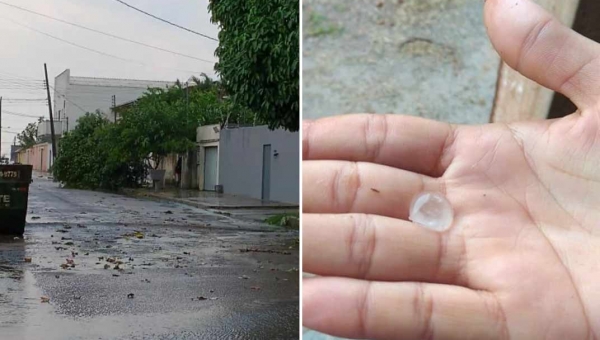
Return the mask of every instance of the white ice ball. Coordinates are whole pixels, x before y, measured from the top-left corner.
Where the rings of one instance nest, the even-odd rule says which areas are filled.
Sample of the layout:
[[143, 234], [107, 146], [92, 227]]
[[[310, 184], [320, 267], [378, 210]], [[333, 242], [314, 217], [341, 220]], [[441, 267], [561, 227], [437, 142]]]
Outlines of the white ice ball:
[[448, 200], [442, 195], [438, 193], [428, 192], [424, 192], [415, 196], [410, 208], [409, 219], [413, 222], [429, 229], [440, 232], [447, 230], [451, 227], [453, 219], [453, 209]]

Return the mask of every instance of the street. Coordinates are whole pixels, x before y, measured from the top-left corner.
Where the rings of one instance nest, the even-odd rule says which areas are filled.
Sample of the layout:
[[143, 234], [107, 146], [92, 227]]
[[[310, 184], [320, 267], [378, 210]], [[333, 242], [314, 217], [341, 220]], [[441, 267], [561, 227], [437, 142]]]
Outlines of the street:
[[299, 336], [299, 279], [298, 232], [266, 225], [256, 219], [245, 219], [243, 214], [227, 213], [158, 200], [145, 200], [107, 193], [64, 189], [48, 179], [36, 176], [30, 187], [28, 222], [23, 239], [4, 236], [0, 242], [0, 339], [293, 339]]

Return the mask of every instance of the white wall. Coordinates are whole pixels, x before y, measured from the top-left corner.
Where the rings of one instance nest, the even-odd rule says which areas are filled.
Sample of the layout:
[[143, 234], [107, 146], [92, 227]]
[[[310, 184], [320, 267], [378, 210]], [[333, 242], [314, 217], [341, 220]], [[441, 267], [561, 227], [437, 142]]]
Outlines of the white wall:
[[71, 77], [68, 69], [55, 78], [54, 109], [57, 119], [65, 120], [65, 131], [71, 131], [77, 126], [77, 120], [88, 112], [101, 111], [110, 121], [114, 121], [114, 116], [111, 111], [112, 105], [112, 95], [116, 96], [115, 104], [118, 105], [136, 100], [140, 97], [147, 91], [148, 87], [165, 87], [171, 83], [166, 82], [117, 79], [88, 78], [84, 77]]
[[[281, 129], [270, 131], [266, 126], [231, 129], [225, 129], [221, 131], [219, 145], [219, 182], [223, 185], [224, 193], [246, 196], [261, 199], [262, 189], [263, 145], [271, 144], [271, 163], [270, 200], [291, 203], [299, 203], [299, 133], [292, 133]], [[276, 151], [279, 156], [274, 156]]]
[[[45, 136], [51, 136], [51, 125], [49, 120], [46, 120], [38, 124], [38, 131], [37, 133], [38, 137]], [[58, 136], [62, 135], [63, 122], [61, 121], [54, 120], [54, 124], [55, 135]]]
[[62, 73], [55, 78], [53, 96], [53, 111], [54, 119], [58, 120], [62, 119], [67, 108], [63, 107], [66, 102], [61, 95], [67, 92], [70, 76], [70, 70], [68, 69]]

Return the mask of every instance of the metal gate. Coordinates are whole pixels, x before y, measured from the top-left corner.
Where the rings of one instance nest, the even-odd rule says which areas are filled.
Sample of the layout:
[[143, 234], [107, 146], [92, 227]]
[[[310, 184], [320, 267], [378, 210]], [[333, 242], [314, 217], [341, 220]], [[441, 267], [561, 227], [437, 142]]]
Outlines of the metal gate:
[[262, 200], [270, 200], [270, 190], [271, 156], [271, 145], [263, 145], [263, 158], [262, 181]]
[[204, 150], [205, 157], [204, 160], [204, 190], [209, 191], [215, 191], [215, 187], [218, 183], [217, 184], [218, 162], [218, 146], [212, 147], [205, 147]]

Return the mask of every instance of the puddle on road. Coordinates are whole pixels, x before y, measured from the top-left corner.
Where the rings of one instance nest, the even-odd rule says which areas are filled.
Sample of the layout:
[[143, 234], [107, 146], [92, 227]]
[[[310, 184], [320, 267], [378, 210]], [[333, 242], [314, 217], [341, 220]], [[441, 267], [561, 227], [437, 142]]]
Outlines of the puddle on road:
[[[52, 303], [41, 303], [42, 291], [37, 287], [34, 275], [25, 270], [22, 279], [0, 299], [0, 334], [7, 339], [43, 339], [47, 340], [72, 339], [129, 339], [176, 338], [186, 333], [191, 338], [233, 339], [262, 338], [270, 338], [272, 331], [261, 322], [241, 313], [232, 314], [219, 307], [209, 308], [194, 312], [176, 312], [161, 314], [95, 316], [90, 318], [67, 317], [56, 314]], [[297, 318], [297, 315], [270, 315], [268, 311], [262, 318]], [[1, 286], [6, 279], [0, 279]]]
[[[227, 241], [236, 243], [236, 247], [241, 247], [242, 238], [239, 232], [220, 233], [202, 232], [204, 242], [189, 242], [191, 233], [184, 228], [157, 230], [162, 235], [160, 239], [153, 238], [118, 240], [119, 247], [107, 249], [101, 246], [116, 236], [130, 231], [136, 227], [103, 230], [101, 245], [91, 245], [89, 257], [84, 255], [81, 240], [101, 230], [91, 226], [85, 229], [74, 227], [68, 231], [69, 236], [77, 239], [75, 247], [62, 251], [56, 251], [52, 240], [60, 240], [61, 234], [56, 233], [57, 226], [50, 228], [45, 227], [29, 228], [25, 240], [11, 240], [0, 243], [0, 337], [12, 339], [98, 339], [209, 338], [213, 339], [286, 338], [298, 330], [288, 328], [297, 324], [297, 303], [285, 303], [282, 307], [262, 303], [242, 304], [233, 309], [226, 304], [207, 305], [198, 310], [172, 311], [132, 314], [109, 314], [80, 317], [64, 314], [58, 300], [42, 303], [40, 298], [46, 293], [40, 287], [47, 289], [38, 273], [58, 270], [58, 266], [72, 249], [80, 252], [76, 258], [79, 264], [73, 272], [88, 272], [93, 268], [99, 252], [106, 250], [115, 253], [119, 250], [127, 250], [128, 255], [134, 255], [136, 265], [148, 261], [153, 263], [153, 271], [158, 267], [170, 267], [177, 263], [191, 261], [198, 267], [200, 259], [214, 264], [225, 255], [213, 255], [218, 236], [233, 237]], [[175, 255], [183, 257], [181, 261], [158, 262], [158, 255], [174, 259]], [[33, 263], [24, 263], [25, 256], [33, 258]], [[161, 249], [155, 253], [150, 250], [159, 245]], [[193, 255], [184, 255], [182, 251], [191, 252]], [[255, 239], [259, 244], [262, 240]]]

